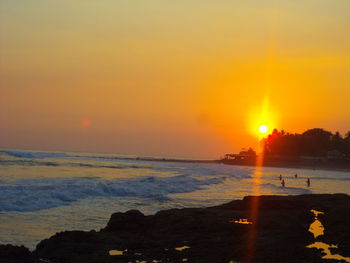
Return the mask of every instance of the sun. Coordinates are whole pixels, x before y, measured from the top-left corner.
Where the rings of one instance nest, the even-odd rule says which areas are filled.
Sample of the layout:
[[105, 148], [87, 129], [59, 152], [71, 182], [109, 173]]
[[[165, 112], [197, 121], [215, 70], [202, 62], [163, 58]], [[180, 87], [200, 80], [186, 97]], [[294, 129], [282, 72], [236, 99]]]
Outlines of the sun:
[[278, 119], [279, 119], [278, 112], [270, 107], [269, 106], [268, 99], [265, 98], [261, 106], [256, 105], [248, 112], [247, 121], [247, 129], [250, 134], [256, 138], [260, 146], [260, 141], [266, 137], [274, 128], [279, 126]]
[[267, 125], [260, 125], [259, 128], [259, 132], [262, 134], [266, 134], [268, 132], [268, 128]]

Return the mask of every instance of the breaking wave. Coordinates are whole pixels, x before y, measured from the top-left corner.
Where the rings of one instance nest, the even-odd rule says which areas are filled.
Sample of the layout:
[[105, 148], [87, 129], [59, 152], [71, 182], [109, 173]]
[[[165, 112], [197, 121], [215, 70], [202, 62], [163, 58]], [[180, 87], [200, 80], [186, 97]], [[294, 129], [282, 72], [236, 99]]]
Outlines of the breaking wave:
[[31, 179], [25, 179], [9, 183], [2, 183], [0, 186], [0, 211], [34, 211], [66, 205], [79, 200], [87, 198], [106, 197], [138, 197], [156, 199], [159, 201], [169, 200], [168, 194], [179, 193], [184, 193], [202, 189], [205, 185], [218, 184], [225, 180], [222, 178], [214, 178], [201, 180], [185, 176], [176, 176], [174, 177], [156, 178], [156, 177], [110, 180], [97, 180], [93, 178], [86, 177], [82, 178], [53, 178]]
[[251, 178], [251, 174], [253, 173], [253, 168], [231, 166], [222, 164], [200, 163], [189, 163], [158, 161], [129, 160], [121, 159], [110, 156], [104, 156], [100, 157], [85, 155], [72, 155], [68, 153], [58, 152], [46, 152], [24, 151], [14, 151], [4, 150], [0, 152], [16, 158], [0, 158], [0, 164], [9, 165], [34, 166], [61, 166], [72, 167], [95, 168], [126, 169], [148, 169], [159, 172], [171, 172], [177, 175], [202, 176], [209, 176], [224, 175], [240, 179], [245, 178]]
[[25, 158], [60, 158], [70, 156], [65, 153], [57, 152], [38, 152], [20, 151], [1, 151], [1, 152], [9, 155], [14, 157]]

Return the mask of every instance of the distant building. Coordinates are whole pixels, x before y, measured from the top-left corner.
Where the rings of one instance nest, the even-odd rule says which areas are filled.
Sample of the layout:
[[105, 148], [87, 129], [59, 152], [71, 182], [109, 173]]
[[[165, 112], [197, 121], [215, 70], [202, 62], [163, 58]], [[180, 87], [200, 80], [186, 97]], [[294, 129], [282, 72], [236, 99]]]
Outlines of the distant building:
[[225, 160], [248, 160], [255, 159], [256, 157], [256, 152], [251, 148], [247, 149], [249, 150], [245, 150], [243, 149], [237, 154], [232, 154], [234, 153], [229, 154], [225, 154], [224, 159]]
[[251, 159], [252, 157], [251, 155], [247, 154], [225, 154], [224, 159], [229, 160], [242, 160]]

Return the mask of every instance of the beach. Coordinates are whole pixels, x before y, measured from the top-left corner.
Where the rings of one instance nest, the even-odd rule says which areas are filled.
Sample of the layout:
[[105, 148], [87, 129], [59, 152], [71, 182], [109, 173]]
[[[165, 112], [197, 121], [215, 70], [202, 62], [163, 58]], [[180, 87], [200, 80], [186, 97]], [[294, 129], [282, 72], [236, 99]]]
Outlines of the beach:
[[350, 1], [237, 1], [151, 1], [110, 0], [90, 1], [23, 1], [1, 0], [0, 10], [0, 263], [234, 263], [321, 263], [350, 262], [350, 129], [349, 125], [350, 71]]
[[[209, 163], [162, 162], [135, 160], [125, 160], [125, 156], [108, 154], [3, 150], [0, 155], [1, 190], [0, 213], [0, 230], [1, 244], [24, 245], [33, 250], [40, 241], [53, 235], [57, 232], [68, 230], [98, 230], [104, 227], [113, 213], [137, 209], [146, 215], [151, 215], [165, 209], [215, 206], [253, 194], [266, 195], [290, 195], [328, 193], [350, 193], [350, 172], [281, 168], [260, 168]], [[285, 181], [285, 187], [281, 187], [280, 173]], [[306, 183], [308, 177], [312, 181], [309, 188]], [[297, 172], [298, 178], [294, 177]]]

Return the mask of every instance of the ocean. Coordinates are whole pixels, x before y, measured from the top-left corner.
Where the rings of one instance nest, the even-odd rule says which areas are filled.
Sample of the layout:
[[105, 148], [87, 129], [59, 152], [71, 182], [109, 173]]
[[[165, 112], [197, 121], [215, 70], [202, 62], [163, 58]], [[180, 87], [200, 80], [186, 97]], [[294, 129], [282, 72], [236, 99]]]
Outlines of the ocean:
[[[137, 160], [126, 160], [125, 156], [109, 154], [8, 150], [0, 150], [0, 244], [24, 245], [33, 250], [40, 240], [47, 238], [60, 231], [69, 230], [98, 230], [106, 225], [112, 213], [136, 209], [148, 215], [164, 209], [191, 207], [204, 207], [217, 205], [252, 194], [260, 194], [289, 195], [319, 193], [350, 193], [350, 172], [299, 169], [293, 168], [260, 168], [209, 163], [165, 162]], [[285, 181], [286, 187], [281, 187], [280, 173]], [[307, 186], [306, 179], [311, 179], [311, 187]], [[298, 178], [293, 177], [298, 173]]]

